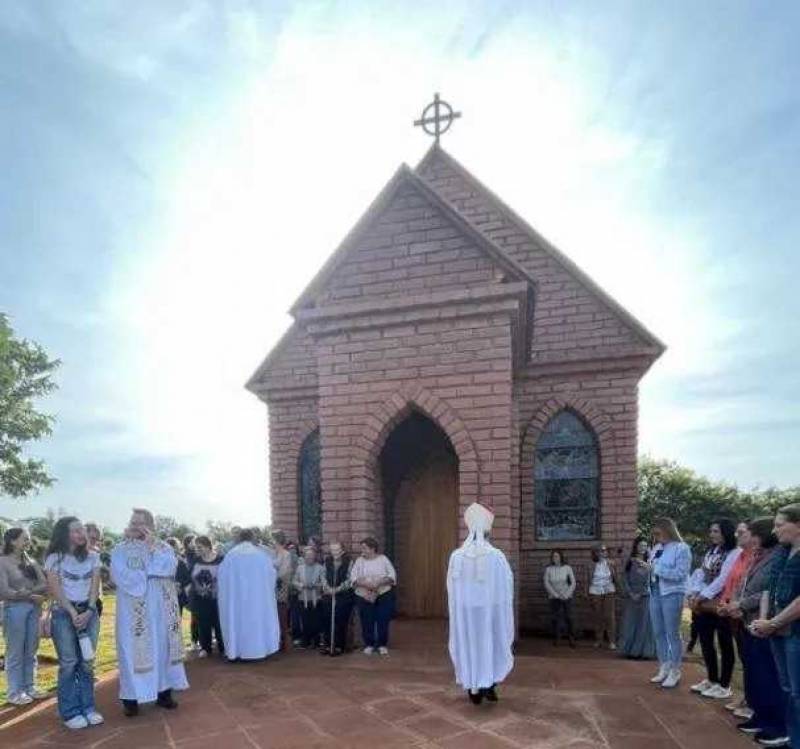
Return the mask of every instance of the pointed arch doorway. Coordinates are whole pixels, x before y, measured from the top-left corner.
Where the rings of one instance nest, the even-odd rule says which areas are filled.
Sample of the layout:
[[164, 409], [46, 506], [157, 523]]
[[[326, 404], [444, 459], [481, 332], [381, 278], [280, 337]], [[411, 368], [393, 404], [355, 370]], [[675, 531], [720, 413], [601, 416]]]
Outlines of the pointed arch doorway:
[[396, 565], [398, 574], [397, 602], [399, 615], [417, 618], [444, 618], [447, 614], [446, 586], [445, 582], [448, 559], [457, 542], [458, 526], [459, 463], [457, 455], [445, 432], [420, 411], [412, 410], [391, 432], [380, 455], [381, 484], [383, 488], [386, 552]]

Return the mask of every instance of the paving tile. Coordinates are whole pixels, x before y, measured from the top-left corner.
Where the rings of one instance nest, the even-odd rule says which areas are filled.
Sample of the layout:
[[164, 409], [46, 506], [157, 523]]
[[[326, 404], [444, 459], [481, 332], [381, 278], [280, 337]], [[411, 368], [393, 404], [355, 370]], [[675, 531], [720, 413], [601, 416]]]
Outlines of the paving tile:
[[188, 705], [182, 704], [180, 708], [166, 713], [165, 718], [169, 734], [174, 742], [226, 731], [233, 731], [237, 726], [236, 720], [213, 697], [209, 697], [208, 701], [194, 709], [189, 709]]
[[510, 741], [499, 738], [483, 732], [474, 731], [470, 731], [451, 738], [435, 742], [444, 749], [507, 749], [516, 745]]
[[175, 745], [178, 749], [224, 749], [253, 749], [253, 745], [249, 737], [243, 731], [224, 732], [186, 739], [176, 742]]
[[464, 726], [439, 715], [427, 715], [425, 716], [411, 719], [404, 722], [403, 726], [408, 729], [423, 736], [427, 739], [434, 740], [438, 740], [461, 733], [465, 730]]
[[415, 702], [403, 697], [396, 697], [374, 702], [368, 703], [366, 709], [370, 712], [375, 714], [380, 718], [389, 722], [396, 722], [424, 712], [424, 708]]
[[[294, 749], [300, 747], [313, 746], [315, 741], [323, 738], [306, 719], [298, 718], [293, 719], [277, 719], [261, 726], [245, 729], [246, 735], [252, 739], [260, 749]], [[337, 742], [332, 744], [330, 738], [326, 738], [329, 746], [338, 746]]]
[[116, 735], [101, 744], [102, 749], [126, 749], [131, 746], [137, 749], [163, 749], [171, 746], [164, 721], [146, 725], [136, 725], [130, 720], [127, 725], [123, 724]]

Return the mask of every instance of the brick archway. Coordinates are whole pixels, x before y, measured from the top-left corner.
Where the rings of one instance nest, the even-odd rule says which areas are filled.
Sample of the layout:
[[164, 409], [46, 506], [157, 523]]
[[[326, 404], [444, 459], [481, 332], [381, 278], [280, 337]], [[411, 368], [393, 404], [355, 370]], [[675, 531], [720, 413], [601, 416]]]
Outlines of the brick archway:
[[321, 427], [317, 418], [305, 418], [297, 424], [287, 444], [287, 455], [291, 457], [283, 472], [291, 474], [280, 478], [287, 480], [283, 483], [293, 487], [292, 507], [296, 508], [292, 522], [292, 526], [281, 529], [293, 537], [299, 538], [300, 528], [300, 520], [299, 477], [301, 450], [307, 438]]
[[520, 489], [521, 493], [520, 502], [520, 536], [526, 549], [531, 543], [524, 540], [532, 538], [532, 534], [525, 533], [525, 525], [533, 522], [534, 514], [534, 458], [537, 443], [543, 431], [551, 419], [562, 410], [569, 410], [573, 412], [591, 428], [597, 440], [600, 472], [600, 504], [599, 529], [602, 537], [605, 514], [603, 505], [606, 498], [613, 496], [617, 489], [616, 472], [609, 469], [617, 464], [617, 450], [612, 420], [591, 401], [573, 393], [565, 393], [550, 399], [540, 406], [528, 422], [520, 446]]
[[464, 422], [454, 409], [445, 401], [424, 387], [411, 387], [398, 390], [375, 409], [368, 419], [359, 440], [360, 458], [354, 466], [354, 501], [363, 503], [363, 509], [372, 508], [380, 510], [373, 516], [372, 533], [383, 527], [382, 502], [378, 477], [380, 454], [392, 430], [414, 410], [421, 412], [445, 433], [459, 459], [459, 503], [461, 510], [480, 497], [480, 477], [478, 455], [472, 439]]

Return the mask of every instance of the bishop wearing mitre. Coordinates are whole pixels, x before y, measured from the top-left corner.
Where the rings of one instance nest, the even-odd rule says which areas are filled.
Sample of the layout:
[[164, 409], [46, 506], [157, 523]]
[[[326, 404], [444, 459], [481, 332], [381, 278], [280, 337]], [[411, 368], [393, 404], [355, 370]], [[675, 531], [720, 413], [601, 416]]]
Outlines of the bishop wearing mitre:
[[513, 667], [512, 645], [515, 633], [513, 607], [513, 573], [503, 552], [493, 546], [487, 538], [494, 520], [492, 511], [480, 503], [472, 503], [464, 513], [468, 533], [465, 543], [451, 554], [447, 576], [449, 612], [449, 650], [455, 671], [456, 682], [467, 691], [470, 701], [478, 706], [484, 698], [493, 702], [497, 701], [496, 685], [505, 679]]

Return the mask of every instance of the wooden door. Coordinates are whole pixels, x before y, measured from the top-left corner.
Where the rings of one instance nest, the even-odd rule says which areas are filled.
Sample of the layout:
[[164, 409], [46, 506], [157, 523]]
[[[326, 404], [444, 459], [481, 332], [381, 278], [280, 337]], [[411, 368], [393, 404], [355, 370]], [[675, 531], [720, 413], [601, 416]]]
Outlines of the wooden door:
[[398, 487], [394, 508], [396, 562], [398, 571], [398, 611], [401, 615], [418, 618], [439, 618], [447, 616], [446, 572], [449, 556], [457, 543], [458, 521], [458, 469], [454, 457], [439, 456], [411, 471]]

